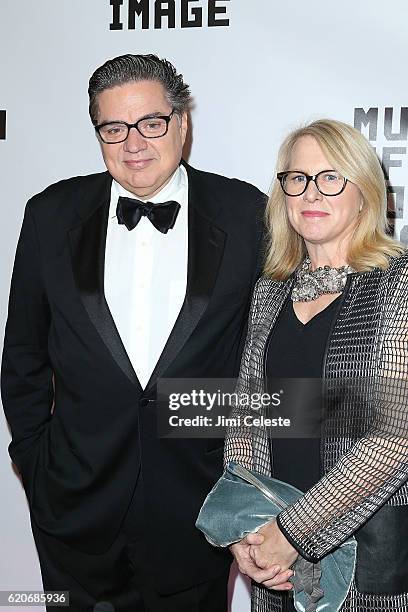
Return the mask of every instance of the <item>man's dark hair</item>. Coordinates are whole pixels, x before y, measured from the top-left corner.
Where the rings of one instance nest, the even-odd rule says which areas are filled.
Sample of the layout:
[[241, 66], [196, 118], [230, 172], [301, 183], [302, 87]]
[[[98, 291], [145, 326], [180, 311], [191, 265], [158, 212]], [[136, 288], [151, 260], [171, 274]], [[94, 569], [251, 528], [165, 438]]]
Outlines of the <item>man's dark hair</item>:
[[97, 124], [98, 107], [97, 96], [105, 90], [131, 82], [136, 82], [146, 80], [160, 82], [164, 87], [169, 103], [180, 117], [188, 109], [191, 99], [189, 87], [183, 80], [183, 75], [178, 74], [174, 66], [168, 61], [152, 54], [144, 55], [134, 55], [128, 54], [112, 58], [95, 70], [90, 79], [88, 91], [89, 97], [89, 112], [93, 125]]

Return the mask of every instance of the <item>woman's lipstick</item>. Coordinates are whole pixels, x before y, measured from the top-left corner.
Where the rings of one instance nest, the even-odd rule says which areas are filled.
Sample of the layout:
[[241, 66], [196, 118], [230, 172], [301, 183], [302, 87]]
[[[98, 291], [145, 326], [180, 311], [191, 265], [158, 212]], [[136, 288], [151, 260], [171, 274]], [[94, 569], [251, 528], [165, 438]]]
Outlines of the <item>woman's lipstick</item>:
[[302, 211], [301, 213], [303, 216], [311, 218], [316, 217], [324, 217], [329, 215], [329, 213], [323, 211], [313, 210], [304, 210], [306, 211]]

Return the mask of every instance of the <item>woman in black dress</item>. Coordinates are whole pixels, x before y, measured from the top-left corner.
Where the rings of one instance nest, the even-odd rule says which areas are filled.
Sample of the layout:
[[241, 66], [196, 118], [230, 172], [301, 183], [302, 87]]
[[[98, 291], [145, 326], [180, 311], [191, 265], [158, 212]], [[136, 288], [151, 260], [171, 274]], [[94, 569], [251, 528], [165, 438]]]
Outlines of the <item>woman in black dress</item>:
[[234, 427], [227, 434], [225, 459], [291, 483], [306, 493], [262, 529], [231, 548], [241, 570], [258, 583], [253, 590], [253, 611], [271, 612], [294, 609], [290, 595], [292, 566], [299, 555], [315, 563], [354, 534], [359, 545], [355, 580], [341, 610], [359, 612], [408, 611], [408, 459], [408, 255], [400, 244], [387, 235], [386, 188], [381, 167], [370, 144], [356, 129], [339, 122], [321, 119], [290, 134], [280, 149], [277, 178], [266, 210], [270, 240], [264, 272], [255, 288], [238, 386], [240, 392], [251, 393], [253, 381], [271, 378], [290, 379], [293, 392], [294, 379], [323, 379], [327, 392], [313, 396], [301, 393], [300, 410], [323, 409], [319, 435], [291, 440], [276, 437], [268, 430], [246, 434]]

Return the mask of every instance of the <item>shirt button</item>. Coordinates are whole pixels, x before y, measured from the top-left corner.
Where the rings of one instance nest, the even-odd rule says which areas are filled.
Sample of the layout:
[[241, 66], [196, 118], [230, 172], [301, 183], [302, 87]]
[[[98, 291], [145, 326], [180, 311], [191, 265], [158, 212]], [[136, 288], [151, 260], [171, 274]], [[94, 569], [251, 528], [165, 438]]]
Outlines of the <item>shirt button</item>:
[[148, 403], [153, 403], [154, 401], [153, 399], [143, 398], [142, 397], [139, 401], [139, 406], [142, 407], [146, 407], [150, 404]]

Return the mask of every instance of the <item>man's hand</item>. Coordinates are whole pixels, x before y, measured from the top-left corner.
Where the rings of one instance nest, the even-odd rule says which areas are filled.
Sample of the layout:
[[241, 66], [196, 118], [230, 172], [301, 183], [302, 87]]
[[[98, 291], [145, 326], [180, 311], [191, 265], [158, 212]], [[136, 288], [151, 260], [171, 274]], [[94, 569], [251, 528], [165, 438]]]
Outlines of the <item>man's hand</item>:
[[292, 585], [288, 580], [293, 574], [292, 570], [281, 571], [280, 566], [276, 564], [268, 565], [268, 567], [259, 566], [251, 554], [251, 549], [263, 543], [265, 539], [263, 535], [255, 534], [250, 534], [251, 538], [251, 544], [248, 540], [248, 536], [239, 542], [231, 546], [230, 549], [237, 563], [239, 569], [241, 573], [248, 576], [253, 580], [267, 587], [276, 590], [288, 590], [292, 589]]
[[[257, 534], [249, 534], [245, 539], [246, 544], [250, 544], [248, 553], [251, 560], [257, 568], [267, 571], [277, 566], [281, 567], [279, 576], [283, 577], [286, 572], [290, 571], [290, 577], [294, 572], [288, 569], [296, 561], [298, 554], [279, 529], [275, 520], [262, 527]], [[283, 590], [276, 588], [277, 575], [273, 580], [267, 579], [261, 580], [265, 586], [279, 590]], [[278, 583], [280, 587], [284, 585]]]

